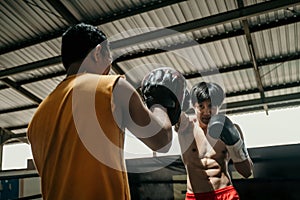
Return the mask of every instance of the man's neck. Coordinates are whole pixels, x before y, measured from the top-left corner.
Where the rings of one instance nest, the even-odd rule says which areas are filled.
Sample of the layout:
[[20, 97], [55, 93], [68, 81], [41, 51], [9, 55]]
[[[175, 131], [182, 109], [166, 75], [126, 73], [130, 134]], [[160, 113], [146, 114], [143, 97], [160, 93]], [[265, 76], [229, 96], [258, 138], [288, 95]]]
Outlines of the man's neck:
[[67, 71], [67, 77], [78, 73], [82, 73], [78, 71], [81, 70], [81, 71], [83, 70], [79, 68], [81, 68], [80, 65], [81, 67], [81, 62], [74, 62], [76, 63], [72, 63], [69, 67]]

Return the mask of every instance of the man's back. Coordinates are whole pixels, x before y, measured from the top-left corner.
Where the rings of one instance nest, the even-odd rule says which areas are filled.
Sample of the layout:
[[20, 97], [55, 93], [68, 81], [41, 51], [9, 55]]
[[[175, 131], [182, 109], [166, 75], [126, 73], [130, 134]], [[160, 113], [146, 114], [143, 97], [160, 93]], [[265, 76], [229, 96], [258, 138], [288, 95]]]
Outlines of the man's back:
[[[28, 137], [31, 144], [35, 163], [42, 178], [43, 199], [130, 199], [129, 189], [123, 156], [124, 135], [122, 131], [115, 122], [112, 113], [111, 101], [112, 89], [119, 76], [103, 76], [88, 74], [84, 74], [77, 76], [71, 76], [58, 85], [56, 89], [41, 103], [28, 128]], [[90, 125], [93, 116], [96, 119], [99, 130]], [[97, 134], [98, 138], [91, 138], [92, 134]], [[98, 102], [93, 105], [89, 101]], [[99, 149], [97, 153], [93, 149]], [[98, 152], [103, 153], [99, 156]]]

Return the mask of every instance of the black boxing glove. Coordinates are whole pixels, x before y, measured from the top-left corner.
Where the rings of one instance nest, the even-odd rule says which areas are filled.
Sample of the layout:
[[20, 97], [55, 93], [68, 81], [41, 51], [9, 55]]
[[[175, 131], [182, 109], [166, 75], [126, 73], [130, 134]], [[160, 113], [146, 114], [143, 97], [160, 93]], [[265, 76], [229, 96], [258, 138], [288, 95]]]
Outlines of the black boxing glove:
[[225, 143], [230, 156], [234, 163], [239, 162], [241, 162], [245, 160], [249, 157], [248, 152], [242, 139], [238, 130], [232, 122], [227, 116], [219, 114], [212, 116], [208, 125], [208, 134], [213, 138], [222, 140]]
[[148, 74], [146, 75], [142, 81], [141, 90], [142, 95], [145, 102], [148, 108], [155, 104], [159, 104], [166, 108], [167, 108], [167, 112], [171, 122], [173, 126], [178, 122], [183, 104], [183, 100], [185, 95], [186, 85], [186, 81], [182, 74], [174, 69], [172, 68], [165, 67], [159, 68], [153, 70]]

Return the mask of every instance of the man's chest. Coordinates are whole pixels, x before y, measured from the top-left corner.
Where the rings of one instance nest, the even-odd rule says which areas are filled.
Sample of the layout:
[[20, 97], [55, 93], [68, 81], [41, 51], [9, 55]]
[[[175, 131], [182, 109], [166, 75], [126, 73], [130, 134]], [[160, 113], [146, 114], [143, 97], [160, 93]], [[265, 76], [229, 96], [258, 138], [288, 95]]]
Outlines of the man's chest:
[[216, 140], [208, 136], [208, 138], [204, 133], [204, 132], [200, 127], [195, 124], [191, 124], [185, 131], [183, 134], [179, 134], [179, 141], [183, 158], [186, 161], [193, 161], [198, 160], [204, 158], [210, 158], [216, 160], [223, 160], [227, 158], [228, 157], [226, 148], [224, 143], [219, 140]]

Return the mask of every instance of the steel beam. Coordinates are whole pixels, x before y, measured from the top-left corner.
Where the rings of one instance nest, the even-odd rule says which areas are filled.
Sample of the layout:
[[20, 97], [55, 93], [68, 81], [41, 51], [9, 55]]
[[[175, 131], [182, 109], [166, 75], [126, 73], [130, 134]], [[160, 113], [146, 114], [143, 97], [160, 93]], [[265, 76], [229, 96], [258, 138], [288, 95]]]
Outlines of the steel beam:
[[[231, 22], [246, 19], [258, 15], [277, 10], [283, 9], [299, 4], [300, 2], [299, 0], [284, 0], [286, 1], [278, 0], [272, 0], [274, 1], [269, 1], [261, 3], [256, 4], [242, 8], [237, 9], [203, 18], [168, 27], [161, 29], [142, 34], [119, 40], [110, 43], [111, 49], [118, 49], [123, 48], [134, 45], [160, 39], [169, 36], [174, 35], [178, 32], [183, 32], [195, 30], [203, 28], [207, 28], [209, 27]], [[165, 30], [167, 29], [174, 30], [171, 32]]]
[[[84, 22], [86, 23], [98, 26], [107, 23], [117, 20], [118, 20], [138, 14], [141, 14], [145, 12], [157, 9], [174, 4], [182, 2], [187, 0], [158, 0], [156, 1], [152, 1], [145, 3], [144, 3], [139, 6], [135, 6], [134, 8], [130, 9], [127, 8], [118, 12], [114, 13], [110, 15], [106, 14], [102, 16], [98, 16], [93, 19]], [[43, 42], [54, 39], [60, 37], [65, 32], [68, 27], [60, 29], [59, 29], [45, 35], [39, 35], [38, 37], [31, 39], [25, 39], [16, 43], [13, 45], [6, 47], [4, 47], [0, 48], [0, 55], [3, 54], [13, 51], [17, 50]], [[59, 9], [62, 9], [57, 11], [59, 12], [63, 12], [60, 14], [64, 17], [68, 17], [65, 19], [73, 24], [76, 19], [70, 19], [73, 17], [67, 16], [66, 15], [62, 13], [64, 12], [62, 8]]]

